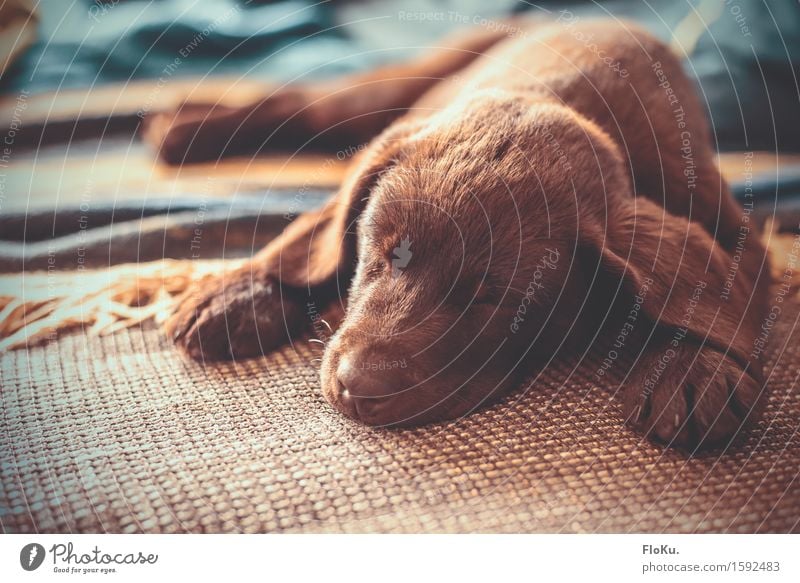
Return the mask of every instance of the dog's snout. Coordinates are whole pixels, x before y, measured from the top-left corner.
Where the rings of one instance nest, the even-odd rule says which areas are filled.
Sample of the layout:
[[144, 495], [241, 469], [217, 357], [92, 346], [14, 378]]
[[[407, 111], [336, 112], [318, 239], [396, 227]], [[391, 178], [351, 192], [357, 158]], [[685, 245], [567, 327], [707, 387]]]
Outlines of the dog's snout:
[[404, 388], [404, 375], [399, 374], [395, 368], [387, 368], [385, 362], [374, 359], [365, 360], [356, 355], [351, 355], [341, 359], [337, 371], [337, 380], [342, 391], [347, 391], [351, 398], [366, 399], [389, 398]]
[[380, 358], [376, 355], [368, 355], [358, 351], [342, 357], [336, 369], [337, 400], [349, 414], [364, 423], [372, 425], [393, 424], [400, 420], [401, 411], [397, 410], [397, 406], [409, 389], [413, 387], [413, 380], [406, 370], [405, 360], [388, 360]]

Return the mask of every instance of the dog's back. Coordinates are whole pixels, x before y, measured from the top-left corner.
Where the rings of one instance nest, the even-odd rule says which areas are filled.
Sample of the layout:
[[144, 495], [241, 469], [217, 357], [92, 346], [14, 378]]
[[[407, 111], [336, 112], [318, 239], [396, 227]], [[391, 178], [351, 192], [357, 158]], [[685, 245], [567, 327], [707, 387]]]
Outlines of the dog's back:
[[741, 215], [716, 169], [705, 113], [678, 59], [668, 46], [635, 24], [622, 21], [583, 21], [574, 17], [519, 31], [494, 47], [454, 79], [435, 88], [418, 102], [416, 111], [425, 113], [446, 106], [459, 95], [467, 97], [482, 89], [507, 91], [527, 95], [533, 100], [563, 105], [598, 125], [614, 140], [622, 157], [629, 162], [630, 177], [636, 193], [650, 198], [674, 214], [688, 216], [702, 224], [728, 248], [733, 244]]

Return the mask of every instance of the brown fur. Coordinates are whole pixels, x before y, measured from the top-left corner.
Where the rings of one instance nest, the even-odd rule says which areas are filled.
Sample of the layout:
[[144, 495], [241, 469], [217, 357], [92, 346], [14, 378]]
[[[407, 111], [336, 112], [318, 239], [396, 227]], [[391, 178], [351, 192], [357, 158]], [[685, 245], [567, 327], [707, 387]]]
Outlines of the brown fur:
[[[308, 300], [320, 307], [338, 300], [349, 286], [349, 300], [341, 326], [326, 346], [320, 379], [325, 397], [343, 413], [369, 424], [417, 424], [461, 416], [512, 387], [526, 364], [547, 361], [576, 339], [591, 334], [605, 303], [632, 307], [637, 316], [622, 351], [636, 358], [619, 389], [627, 421], [653, 439], [687, 448], [726, 443], [758, 409], [764, 392], [761, 366], [751, 355], [764, 313], [766, 253], [716, 168], [704, 114], [677, 60], [664, 45], [633, 25], [607, 22], [537, 24], [507, 38], [501, 33], [475, 32], [413, 62], [319, 87], [291, 87], [248, 108], [162, 118], [151, 126], [150, 135], [169, 161], [219, 156], [224, 135], [238, 148], [256, 148], [267, 135], [283, 146], [323, 131], [330, 145], [374, 138], [335, 198], [323, 210], [301, 216], [242, 271], [224, 276], [180, 307], [167, 326], [179, 346], [195, 358], [249, 357], [275, 347], [309, 328]], [[404, 238], [410, 242], [411, 259], [402, 269], [392, 268], [393, 254]]]

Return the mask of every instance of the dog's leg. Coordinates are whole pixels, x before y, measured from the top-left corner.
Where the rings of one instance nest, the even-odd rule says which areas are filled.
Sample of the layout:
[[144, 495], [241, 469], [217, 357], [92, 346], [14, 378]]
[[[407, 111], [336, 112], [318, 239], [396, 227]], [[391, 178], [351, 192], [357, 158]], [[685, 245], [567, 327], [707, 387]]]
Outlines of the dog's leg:
[[164, 160], [172, 164], [216, 159], [225, 155], [256, 152], [264, 148], [277, 149], [298, 148], [312, 141], [331, 150], [365, 143], [408, 109], [423, 94], [442, 80], [464, 68], [489, 48], [507, 36], [506, 32], [479, 29], [459, 34], [446, 40], [434, 50], [408, 62], [320, 84], [302, 84], [286, 86], [249, 105], [240, 108], [216, 107], [194, 107], [171, 114], [161, 114], [149, 119], [145, 127], [145, 139], [155, 145]]
[[[725, 248], [730, 251], [735, 247], [744, 227], [755, 227], [748, 224], [742, 209], [734, 199], [726, 182], [717, 168], [712, 151], [705, 142], [698, 142], [691, 158], [684, 158], [675, 154], [673, 149], [665, 153], [661, 159], [662, 168], [653, 171], [663, 170], [665, 199], [659, 202], [672, 213], [683, 216], [703, 225], [708, 233], [713, 237]], [[754, 228], [748, 238], [759, 238]]]
[[164, 325], [168, 337], [189, 356], [197, 360], [214, 360], [251, 357], [264, 354], [284, 343], [313, 322], [313, 318], [318, 317], [328, 299], [325, 290], [282, 286], [276, 265], [284, 248], [292, 245], [310, 252], [310, 237], [316, 227], [323, 228], [329, 209], [303, 215], [301, 223], [287, 230], [243, 267], [201, 281], [186, 292], [173, 314]]
[[[651, 275], [657, 288], [648, 292], [659, 301], [650, 311], [661, 324], [655, 329], [626, 383], [623, 402], [628, 421], [645, 434], [664, 443], [688, 449], [727, 444], [745, 422], [754, 418], [761, 408], [765, 389], [758, 340], [764, 319], [769, 283], [768, 258], [757, 229], [733, 198], [714, 161], [700, 108], [686, 96], [686, 134], [663, 141], [661, 158], [665, 198], [661, 202], [669, 212], [643, 205], [636, 214], [633, 253], [638, 265], [659, 265]], [[662, 234], [658, 241], [642, 241], [646, 230]]]
[[190, 289], [165, 326], [166, 332], [183, 351], [195, 359], [224, 359], [249, 357], [264, 354], [290, 339], [297, 333], [316, 325], [320, 317], [329, 312], [330, 305], [344, 294], [356, 262], [355, 222], [372, 188], [414, 124], [399, 122], [386, 131], [363, 152], [340, 190], [321, 210], [303, 214], [288, 225], [284, 232], [253, 257], [243, 268], [200, 282]]
[[756, 349], [764, 313], [766, 274], [756, 267], [765, 265], [765, 251], [756, 238], [734, 258], [697, 223], [673, 215], [641, 196], [618, 223], [624, 228], [613, 234], [616, 259], [624, 272], [627, 290], [637, 297], [645, 320], [636, 324], [645, 332], [646, 339], [635, 364], [623, 384], [623, 403], [628, 422], [650, 437], [670, 445], [686, 448], [726, 444], [744, 423], [758, 414], [764, 392], [760, 351]]

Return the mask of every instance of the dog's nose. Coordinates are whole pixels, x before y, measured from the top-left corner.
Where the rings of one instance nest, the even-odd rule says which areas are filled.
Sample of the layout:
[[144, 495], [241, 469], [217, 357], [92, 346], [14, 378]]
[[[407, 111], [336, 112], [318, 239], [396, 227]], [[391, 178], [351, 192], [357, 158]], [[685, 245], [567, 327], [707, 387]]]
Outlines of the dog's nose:
[[350, 397], [360, 400], [366, 400], [390, 397], [402, 389], [403, 380], [397, 369], [392, 367], [387, 368], [385, 361], [363, 360], [357, 357], [345, 357], [340, 361], [337, 371], [337, 379], [341, 390], [346, 390]]

